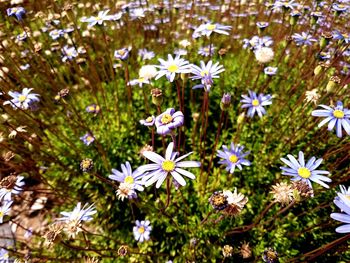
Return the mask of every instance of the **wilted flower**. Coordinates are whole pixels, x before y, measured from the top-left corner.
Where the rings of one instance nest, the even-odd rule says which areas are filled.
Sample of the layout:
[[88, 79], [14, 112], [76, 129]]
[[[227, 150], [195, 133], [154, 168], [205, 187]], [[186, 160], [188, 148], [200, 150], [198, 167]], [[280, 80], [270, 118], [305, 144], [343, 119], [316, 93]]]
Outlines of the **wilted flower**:
[[244, 194], [238, 193], [237, 194], [237, 189], [236, 187], [233, 193], [232, 192], [228, 190], [224, 190], [223, 193], [227, 198], [227, 202], [228, 206], [225, 208], [223, 212], [229, 215], [235, 216], [239, 214], [242, 210], [248, 201], [248, 198], [243, 195]]
[[99, 113], [101, 109], [99, 105], [93, 104], [90, 105], [86, 107], [86, 112], [91, 113], [97, 114]]
[[225, 245], [222, 249], [223, 256], [226, 258], [231, 257], [232, 257], [233, 253], [234, 250], [232, 246], [228, 245]]
[[130, 199], [137, 198], [137, 194], [135, 190], [134, 185], [130, 183], [120, 183], [120, 184], [117, 191], [116, 192], [117, 197], [123, 201], [124, 201], [125, 197], [126, 198]]
[[272, 101], [271, 102], [272, 97], [270, 94], [266, 95], [260, 93], [258, 96], [255, 92], [248, 90], [249, 94], [249, 96], [245, 95], [241, 95], [243, 99], [240, 101], [244, 104], [240, 107], [243, 108], [248, 108], [248, 110], [247, 115], [252, 118], [257, 113], [260, 118], [267, 113], [265, 109], [264, 106], [271, 105]]
[[167, 110], [158, 116], [157, 116], [155, 120], [155, 124], [157, 128], [157, 133], [163, 135], [169, 134], [173, 130], [183, 125], [184, 123], [184, 116], [182, 112], [180, 111], [175, 112], [175, 109], [171, 108], [168, 108]]
[[38, 94], [32, 93], [31, 95], [30, 92], [34, 89], [30, 88], [24, 88], [21, 93], [14, 91], [16, 92], [9, 91], [9, 95], [14, 99], [7, 101], [4, 102], [4, 105], [10, 104], [14, 109], [20, 108], [21, 109], [26, 110], [32, 106], [33, 106], [33, 104], [39, 101]]
[[301, 201], [302, 197], [306, 199], [314, 196], [314, 193], [312, 187], [310, 187], [308, 183], [304, 181], [293, 181], [292, 184], [293, 194], [293, 198], [297, 201]]
[[282, 204], [283, 205], [288, 205], [293, 199], [293, 190], [292, 186], [284, 182], [280, 183], [276, 183], [278, 184], [272, 186], [272, 190], [269, 192], [273, 194], [274, 201]]
[[137, 225], [133, 227], [133, 233], [135, 238], [138, 242], [142, 242], [146, 241], [150, 239], [150, 233], [152, 229], [152, 227], [149, 220], [142, 221], [136, 220], [135, 224]]
[[328, 176], [329, 172], [324, 170], [315, 170], [320, 165], [323, 160], [322, 158], [316, 160], [315, 157], [310, 158], [308, 162], [305, 163], [303, 151], [299, 151], [299, 157], [296, 161], [295, 157], [289, 154], [287, 155], [289, 159], [281, 158], [281, 161], [285, 163], [288, 167], [279, 167], [283, 170], [282, 174], [290, 176], [292, 181], [298, 181], [300, 180], [306, 182], [312, 189], [311, 181], [315, 182], [326, 188], [329, 188], [329, 186], [323, 182], [331, 182], [331, 179], [322, 175], [324, 174]]
[[128, 248], [129, 250], [128, 246], [124, 245], [123, 245], [119, 247], [118, 251], [118, 255], [123, 257], [127, 255], [128, 253]]
[[61, 238], [61, 234], [64, 226], [60, 223], [54, 223], [49, 226], [49, 230], [44, 234], [45, 242], [45, 243], [47, 246], [51, 246], [54, 242], [55, 243], [59, 242]]
[[112, 169], [112, 174], [108, 176], [111, 179], [118, 182], [122, 183], [126, 183], [131, 185], [132, 189], [135, 189], [139, 191], [143, 191], [144, 189], [143, 185], [142, 178], [143, 173], [141, 171], [137, 170], [136, 169], [133, 173], [131, 166], [129, 162], [126, 162], [125, 165], [121, 164], [121, 171], [114, 169]]
[[235, 168], [238, 167], [241, 171], [242, 169], [242, 165], [249, 166], [251, 165], [250, 161], [249, 161], [243, 157], [245, 157], [251, 152], [243, 152], [244, 146], [240, 146], [239, 143], [236, 147], [232, 141], [230, 149], [225, 145], [222, 146], [223, 150], [223, 151], [218, 150], [218, 157], [225, 159], [221, 161], [219, 161], [219, 164], [223, 164], [228, 166], [225, 169], [231, 173], [231, 174], [234, 173]]
[[86, 221], [90, 221], [94, 218], [91, 217], [97, 212], [94, 208], [94, 205], [90, 205], [86, 204], [82, 207], [81, 206], [81, 202], [78, 202], [78, 203], [72, 212], [63, 212], [59, 213], [64, 216], [63, 217], [56, 219], [59, 221], [64, 223], [64, 227], [67, 232], [69, 236], [74, 238], [76, 234], [77, 234], [82, 230], [81, 226], [82, 222]]
[[328, 123], [328, 130], [331, 131], [335, 127], [336, 131], [336, 135], [340, 138], [342, 137], [342, 127], [349, 136], [350, 134], [350, 110], [346, 108], [343, 107], [343, 103], [339, 100], [334, 108], [329, 106], [323, 105], [318, 105], [324, 109], [320, 110], [316, 110], [312, 111], [312, 116], [320, 117], [324, 117], [325, 119], [319, 123], [318, 127], [322, 127], [324, 124]]
[[180, 161], [193, 153], [191, 152], [180, 157], [176, 159], [178, 153], [173, 151], [174, 149], [174, 144], [175, 143], [171, 142], [166, 149], [165, 158], [153, 152], [147, 151], [144, 152], [143, 155], [154, 163], [144, 165], [138, 168], [137, 171], [144, 172], [150, 172], [143, 177], [144, 185], [149, 186], [157, 182], [155, 187], [159, 188], [169, 174], [171, 174], [176, 181], [182, 186], [186, 185], [186, 182], [182, 176], [185, 176], [191, 179], [195, 179], [195, 175], [181, 168], [200, 167], [201, 163], [197, 161]]

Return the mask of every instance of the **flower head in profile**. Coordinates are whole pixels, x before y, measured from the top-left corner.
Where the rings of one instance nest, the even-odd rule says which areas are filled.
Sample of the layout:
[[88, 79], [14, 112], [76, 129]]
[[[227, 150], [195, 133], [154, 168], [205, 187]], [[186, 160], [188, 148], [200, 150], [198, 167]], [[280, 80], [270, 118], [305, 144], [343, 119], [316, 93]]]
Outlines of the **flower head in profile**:
[[0, 224], [2, 224], [3, 223], [3, 219], [5, 215], [8, 215], [11, 209], [11, 208], [13, 201], [6, 201], [5, 203], [4, 201], [0, 208]]
[[241, 95], [243, 99], [240, 101], [244, 104], [240, 107], [243, 108], [248, 108], [248, 110], [247, 115], [252, 118], [257, 113], [260, 118], [266, 113], [264, 106], [271, 105], [272, 101], [271, 102], [272, 97], [270, 94], [266, 95], [262, 94], [262, 93], [258, 95], [254, 92], [249, 90], [249, 96], [245, 95]]
[[138, 190], [138, 191], [142, 191], [144, 190], [142, 180], [142, 172], [138, 171], [137, 170], [133, 172], [131, 166], [129, 162], [124, 163], [126, 164], [121, 164], [121, 171], [114, 169], [112, 169], [112, 173], [113, 174], [109, 175], [109, 178], [120, 183], [125, 183], [130, 184], [132, 188]]
[[96, 24], [101, 25], [102, 25], [104, 21], [113, 20], [114, 18], [114, 16], [112, 15], [107, 15], [109, 11], [110, 10], [103, 10], [105, 11], [100, 11], [97, 16], [92, 16], [88, 18], [81, 19], [82, 22], [84, 22], [88, 23], [88, 28], [90, 28], [96, 25]]
[[213, 56], [215, 52], [216, 49], [217, 48], [212, 45], [207, 45], [209, 46], [202, 47], [199, 49], [198, 54], [206, 57], [211, 56]]
[[8, 8], [7, 11], [7, 15], [10, 16], [15, 16], [19, 21], [22, 20], [23, 16], [25, 15], [26, 11], [23, 7], [11, 7], [13, 8]]
[[224, 160], [219, 161], [219, 164], [223, 164], [227, 166], [228, 167], [224, 168], [232, 174], [234, 173], [236, 167], [241, 170], [242, 170], [242, 165], [249, 166], [251, 165], [251, 162], [244, 158], [251, 152], [243, 152], [244, 146], [236, 145], [232, 142], [230, 148], [227, 148], [226, 144], [222, 146], [223, 150], [224, 151], [218, 150], [217, 153], [218, 151], [218, 155], [216, 155]]
[[192, 153], [192, 152], [189, 153], [177, 158], [178, 154], [177, 152], [174, 152], [174, 144], [172, 141], [168, 146], [166, 150], [165, 157], [163, 157], [158, 154], [154, 152], [148, 151], [143, 152], [143, 156], [148, 159], [155, 163], [144, 165], [138, 168], [137, 171], [144, 172], [149, 172], [148, 174], [144, 175], [143, 180], [146, 187], [151, 185], [157, 182], [155, 187], [159, 188], [167, 177], [169, 174], [173, 177], [176, 182], [182, 186], [186, 186], [186, 182], [183, 177], [183, 176], [187, 177], [191, 179], [196, 179], [194, 174], [182, 168], [196, 168], [201, 166], [201, 163], [197, 161], [181, 161]]
[[317, 40], [307, 33], [305, 32], [300, 33], [302, 34], [296, 33], [292, 35], [292, 39], [293, 39], [297, 46], [308, 45], [312, 45], [312, 42], [316, 42]]
[[63, 53], [62, 62], [70, 61], [77, 57], [78, 56], [78, 52], [74, 46], [70, 47], [66, 45], [66, 46], [63, 47], [62, 52]]
[[316, 170], [322, 162], [324, 160], [321, 158], [316, 160], [315, 157], [310, 158], [306, 164], [304, 157], [304, 154], [301, 150], [299, 153], [298, 160], [293, 156], [289, 154], [287, 156], [289, 160], [281, 157], [281, 161], [289, 167], [280, 167], [283, 175], [287, 175], [292, 177], [291, 180], [294, 181], [303, 181], [307, 183], [312, 190], [312, 186], [311, 181], [317, 183], [326, 188], [330, 187], [324, 182], [331, 182], [332, 180], [324, 175], [331, 174], [327, 171], [323, 170]]
[[219, 78], [219, 74], [225, 70], [221, 64], [220, 66], [218, 62], [213, 65], [213, 62], [210, 60], [206, 65], [202, 60], [200, 63], [200, 68], [196, 65], [191, 64], [191, 73], [193, 74], [191, 77], [192, 80], [201, 80], [201, 84], [194, 86], [193, 89], [200, 88], [204, 88], [206, 92], [211, 90], [210, 89], [213, 83], [213, 79], [215, 78]]
[[149, 220], [141, 220], [143, 221], [136, 220], [135, 225], [133, 228], [133, 233], [135, 238], [138, 242], [142, 242], [146, 241], [150, 239], [150, 233], [152, 229], [152, 227]]
[[150, 127], [154, 125], [155, 121], [155, 117], [154, 116], [150, 116], [146, 118], [147, 119], [141, 120], [139, 121], [141, 125], [147, 126]]
[[1, 186], [0, 193], [0, 200], [2, 200], [6, 202], [12, 200], [12, 196], [13, 194], [17, 195], [22, 192], [23, 188], [22, 188], [25, 184], [23, 181], [24, 177], [22, 176], [11, 175], [4, 177], [0, 182], [0, 188]]
[[27, 110], [29, 108], [33, 107], [36, 102], [39, 102], [38, 94], [33, 93], [29, 93], [34, 89], [30, 88], [24, 88], [21, 92], [17, 92], [9, 91], [9, 94], [13, 99], [4, 102], [4, 106], [5, 105], [9, 104], [10, 105], [15, 109], [19, 108], [23, 110]]
[[165, 75], [167, 79], [171, 82], [173, 82], [175, 78], [176, 74], [186, 73], [190, 73], [191, 69], [188, 61], [184, 59], [180, 58], [179, 54], [174, 58], [173, 59], [172, 55], [168, 54], [168, 60], [166, 61], [162, 59], [158, 59], [161, 64], [162, 65], [155, 66], [159, 69], [156, 76], [156, 80], [160, 78]]
[[131, 47], [127, 47], [129, 48], [124, 48], [117, 50], [115, 50], [114, 55], [115, 58], [124, 61], [128, 59], [130, 54]]
[[86, 112], [96, 114], [98, 114], [101, 110], [100, 106], [95, 104], [92, 104], [86, 107]]
[[337, 137], [341, 138], [342, 136], [342, 129], [344, 129], [347, 134], [350, 135], [350, 110], [346, 108], [343, 107], [343, 103], [340, 101], [338, 101], [335, 107], [328, 106], [324, 105], [318, 105], [324, 109], [318, 110], [316, 110], [312, 111], [312, 116], [320, 117], [324, 117], [325, 119], [321, 121], [318, 125], [318, 127], [322, 127], [324, 124], [328, 123], [328, 130], [331, 131], [335, 126]]
[[276, 75], [278, 69], [277, 67], [273, 67], [269, 66], [264, 68], [264, 73], [269, 76], [270, 76]]
[[305, 97], [304, 101], [308, 102], [309, 103], [311, 102], [315, 104], [316, 105], [318, 100], [320, 99], [320, 94], [318, 94], [318, 90], [317, 89], [313, 89], [310, 91], [306, 91], [305, 93]]
[[176, 111], [176, 113], [174, 108], [168, 108], [167, 110], [158, 116], [157, 116], [155, 120], [155, 124], [157, 128], [157, 133], [163, 135], [165, 135], [171, 133], [174, 129], [183, 125], [184, 123], [184, 116], [182, 112], [180, 111]]
[[341, 185], [340, 187], [341, 191], [342, 192], [337, 192], [337, 195], [333, 201], [335, 204], [343, 213], [331, 213], [330, 217], [345, 224], [341, 226], [337, 227], [335, 231], [338, 233], [350, 233], [350, 186], [347, 190], [346, 187]]
[[152, 51], [150, 51], [146, 49], [140, 49], [138, 52], [138, 54], [141, 58], [143, 60], [150, 60], [155, 57], [155, 53]]
[[88, 146], [94, 142], [95, 138], [94, 136], [89, 133], [86, 133], [84, 136], [80, 137], [80, 140], [83, 141], [84, 144]]
[[229, 35], [229, 31], [228, 33], [227, 31], [231, 30], [232, 27], [231, 26], [227, 26], [217, 23], [212, 23], [208, 22], [210, 23], [201, 24], [198, 28], [196, 28], [192, 36], [193, 38], [197, 38], [202, 36], [206, 36], [208, 37], [214, 32], [220, 34]]
[[350, 35], [346, 33], [341, 33], [340, 31], [336, 30], [333, 33], [333, 38], [337, 40], [338, 40], [343, 43], [348, 44], [350, 43]]
[[82, 207], [81, 206], [81, 202], [78, 202], [78, 203], [74, 209], [70, 212], [63, 212], [59, 213], [64, 216], [63, 217], [56, 219], [59, 221], [64, 223], [65, 224], [65, 228], [69, 235], [70, 236], [75, 237], [75, 235], [81, 231], [81, 224], [86, 221], [87, 222], [93, 220], [92, 215], [96, 214], [97, 211], [95, 210], [94, 205], [90, 205], [86, 204]]

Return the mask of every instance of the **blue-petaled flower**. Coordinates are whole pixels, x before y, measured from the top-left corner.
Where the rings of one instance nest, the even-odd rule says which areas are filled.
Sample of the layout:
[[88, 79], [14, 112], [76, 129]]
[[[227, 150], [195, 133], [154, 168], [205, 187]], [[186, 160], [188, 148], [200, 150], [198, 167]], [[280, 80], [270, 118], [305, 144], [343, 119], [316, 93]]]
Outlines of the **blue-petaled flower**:
[[80, 137], [80, 140], [82, 140], [84, 144], [88, 146], [92, 143], [93, 143], [95, 139], [94, 136], [89, 133], [86, 133], [84, 136]]
[[343, 4], [337, 3], [333, 3], [332, 8], [332, 9], [340, 14], [341, 13], [347, 11], [348, 7], [348, 6]]
[[297, 33], [293, 34], [292, 37], [292, 38], [298, 46], [305, 45], [312, 45], [312, 42], [316, 42], [317, 40], [307, 33], [305, 32], [300, 33], [302, 34]]
[[136, 220], [135, 224], [136, 224], [133, 228], [133, 233], [135, 238], [138, 242], [142, 242], [146, 241], [150, 239], [150, 233], [152, 229], [152, 227], [149, 220], [145, 220], [143, 221]]
[[56, 40], [61, 37], [65, 34], [65, 31], [61, 29], [53, 29], [55, 30], [50, 31], [49, 36], [50, 34], [50, 37], [54, 40]]
[[290, 176], [292, 181], [303, 181], [307, 183], [312, 190], [312, 186], [311, 181], [317, 183], [326, 188], [330, 187], [324, 182], [331, 182], [332, 180], [324, 175], [331, 174], [327, 171], [323, 170], [315, 170], [322, 163], [323, 159], [321, 158], [316, 160], [315, 157], [310, 158], [306, 164], [305, 162], [304, 155], [302, 151], [299, 152], [298, 160], [293, 156], [289, 154], [287, 156], [289, 160], [281, 157], [281, 161], [289, 167], [279, 167], [283, 170], [282, 174]]
[[248, 48], [253, 51], [263, 47], [270, 47], [273, 43], [273, 41], [271, 37], [267, 36], [260, 37], [258, 36], [254, 36], [250, 39], [243, 39], [243, 47], [244, 49]]
[[186, 181], [184, 180], [183, 175], [191, 179], [196, 179], [194, 174], [183, 169], [182, 168], [200, 167], [201, 163], [197, 161], [181, 161], [192, 153], [192, 152], [189, 153], [177, 158], [178, 153], [173, 151], [174, 149], [174, 145], [172, 141], [168, 146], [166, 150], [165, 157], [163, 157], [156, 153], [149, 151], [144, 151], [143, 156], [155, 163], [147, 164], [142, 166], [137, 169], [142, 172], [149, 172], [149, 174], [144, 175], [143, 180], [146, 187], [151, 185], [157, 182], [155, 187], [159, 188], [162, 184], [169, 174], [173, 177], [176, 182], [182, 186], [186, 185]]
[[160, 78], [165, 75], [170, 82], [173, 82], [176, 74], [186, 73], [190, 73], [191, 69], [188, 61], [184, 59], [180, 58], [179, 54], [174, 58], [173, 59], [172, 55], [168, 54], [168, 60], [166, 61], [162, 59], [158, 59], [161, 64], [162, 65], [156, 66], [159, 69], [157, 73], [156, 80]]
[[316, 110], [312, 111], [312, 116], [321, 117], [325, 117], [325, 119], [320, 122], [318, 126], [319, 127], [323, 126], [324, 124], [328, 123], [328, 130], [331, 131], [335, 127], [336, 131], [336, 135], [340, 138], [342, 137], [342, 127], [349, 136], [350, 134], [350, 110], [346, 108], [343, 107], [343, 103], [340, 101], [338, 101], [335, 108], [329, 106], [323, 105], [318, 105], [324, 109], [320, 110]]
[[144, 189], [142, 181], [142, 173], [136, 169], [133, 173], [131, 166], [129, 162], [126, 162], [125, 165], [121, 164], [121, 171], [114, 169], [112, 169], [112, 174], [108, 176], [111, 179], [121, 183], [126, 183], [131, 184], [133, 188], [139, 191], [143, 191]]
[[1, 186], [0, 193], [0, 200], [5, 201], [11, 201], [12, 199], [12, 194], [17, 195], [22, 192], [22, 188], [25, 184], [23, 181], [24, 177], [22, 176], [11, 175], [4, 177], [0, 182], [0, 188]]
[[155, 53], [152, 51], [150, 51], [146, 49], [140, 49], [138, 52], [138, 54], [141, 58], [143, 60], [149, 60], [155, 57]]
[[69, 61], [74, 59], [74, 58], [78, 56], [78, 52], [75, 48], [74, 46], [70, 47], [66, 45], [66, 46], [63, 47], [62, 51], [63, 55], [62, 60], [64, 62], [66, 62], [68, 59]]
[[92, 104], [88, 106], [87, 105], [86, 110], [89, 114], [90, 113], [98, 114], [99, 113], [101, 109], [99, 105], [93, 104]]
[[227, 31], [231, 30], [232, 27], [231, 26], [227, 26], [217, 23], [209, 23], [211, 22], [200, 25], [198, 28], [195, 29], [195, 30], [192, 36], [194, 37], [192, 38], [197, 38], [201, 36], [205, 36], [209, 37], [213, 32], [215, 32], [219, 34], [229, 35], [229, 31], [228, 33]]
[[96, 214], [97, 212], [94, 207], [94, 205], [90, 205], [86, 204], [82, 207], [81, 206], [81, 202], [78, 202], [78, 203], [74, 209], [70, 212], [63, 212], [59, 213], [64, 216], [60, 218], [57, 218], [57, 220], [63, 222], [65, 225], [65, 229], [67, 232], [69, 236], [74, 238], [76, 234], [77, 234], [82, 230], [81, 226], [83, 222], [87, 222], [93, 220], [92, 215]]
[[272, 9], [275, 10], [281, 10], [294, 9], [295, 6], [298, 6], [298, 3], [295, 3], [294, 0], [288, 1], [282, 1], [276, 0], [278, 1], [274, 1], [276, 2], [272, 4]]
[[82, 22], [90, 23], [88, 24], [88, 28], [90, 28], [96, 25], [96, 24], [101, 25], [102, 25], [104, 21], [113, 20], [114, 20], [115, 17], [112, 15], [107, 15], [109, 11], [110, 10], [103, 10], [105, 11], [100, 11], [97, 16], [92, 16], [88, 18], [81, 19]]
[[264, 29], [269, 26], [269, 23], [267, 22], [257, 22], [256, 24], [259, 29]]
[[213, 56], [215, 52], [216, 47], [215, 47], [212, 45], [207, 45], [209, 46], [202, 47], [199, 49], [198, 54], [206, 57], [209, 56]]
[[7, 15], [10, 16], [16, 16], [17, 20], [22, 20], [22, 18], [25, 14], [26, 12], [24, 8], [22, 7], [14, 7], [12, 8], [8, 8], [7, 11]]
[[30, 88], [24, 88], [21, 93], [19, 92], [15, 92], [11, 91], [10, 90], [8, 94], [14, 99], [7, 101], [4, 102], [4, 105], [10, 104], [14, 109], [20, 108], [21, 109], [26, 110], [31, 107], [37, 102], [39, 101], [38, 94], [32, 93], [33, 94], [29, 93], [34, 89]]
[[219, 74], [225, 70], [221, 64], [220, 66], [218, 62], [213, 65], [213, 62], [210, 60], [206, 65], [202, 60], [200, 63], [200, 68], [196, 65], [192, 64], [191, 67], [191, 73], [194, 75], [190, 77], [193, 80], [201, 80], [201, 84], [197, 85], [194, 86], [193, 89], [200, 88], [204, 88], [206, 92], [207, 91], [209, 92], [211, 87], [213, 83], [213, 79], [215, 78], [219, 78]]
[[13, 201], [6, 201], [8, 202], [3, 202], [2, 206], [0, 208], [0, 224], [4, 223], [3, 222], [3, 219], [5, 215], [8, 215], [11, 209], [11, 204], [12, 206]]
[[6, 249], [2, 248], [0, 250], [0, 262], [3, 263], [12, 263], [13, 261], [13, 259], [11, 259], [9, 253]]
[[235, 170], [236, 167], [241, 170], [242, 170], [242, 165], [249, 166], [251, 165], [251, 162], [244, 158], [251, 152], [243, 152], [244, 148], [245, 147], [238, 144], [239, 145], [234, 145], [234, 143], [232, 142], [229, 149], [226, 145], [222, 146], [223, 151], [219, 150], [217, 152], [217, 156], [223, 159], [224, 160], [219, 161], [219, 164], [223, 164], [227, 166], [225, 169], [230, 173], [233, 174]]
[[338, 208], [345, 213], [331, 213], [330, 217], [338, 221], [345, 223], [345, 224], [336, 228], [335, 231], [338, 233], [350, 233], [350, 186], [347, 190], [344, 186], [340, 186], [341, 188], [341, 192], [337, 192], [337, 195], [333, 201]]
[[175, 108], [169, 108], [164, 112], [156, 117], [155, 124], [157, 128], [157, 133], [163, 135], [169, 134], [174, 129], [183, 125], [184, 123], [184, 116], [182, 112], [180, 111], [175, 112]]
[[122, 60], [123, 61], [127, 60], [129, 57], [130, 52], [131, 48], [132, 47], [127, 47], [129, 48], [124, 48], [117, 50], [115, 50], [114, 55], [115, 58], [118, 59]]
[[249, 90], [249, 96], [245, 95], [241, 95], [244, 99], [240, 101], [244, 104], [240, 107], [243, 108], [248, 108], [248, 110], [247, 115], [252, 118], [255, 114], [256, 112], [260, 118], [266, 113], [266, 111], [263, 106], [271, 105], [272, 103], [271, 98], [272, 100], [272, 96], [268, 94], [269, 95], [260, 94], [258, 95], [254, 92]]
[[150, 116], [146, 118], [147, 119], [141, 120], [139, 121], [141, 125], [147, 126], [150, 127], [154, 125], [155, 121], [155, 117], [154, 116]]
[[264, 73], [267, 75], [271, 76], [276, 75], [278, 69], [277, 67], [273, 67], [269, 66], [264, 68]]
[[336, 30], [333, 33], [333, 38], [337, 40], [339, 40], [347, 44], [349, 44], [350, 42], [350, 35], [346, 33], [341, 33], [340, 31]]
[[134, 79], [128, 82], [128, 85], [132, 86], [139, 85], [140, 88], [142, 88], [143, 84], [150, 84], [150, 81], [149, 80], [142, 77], [141, 77], [137, 79]]

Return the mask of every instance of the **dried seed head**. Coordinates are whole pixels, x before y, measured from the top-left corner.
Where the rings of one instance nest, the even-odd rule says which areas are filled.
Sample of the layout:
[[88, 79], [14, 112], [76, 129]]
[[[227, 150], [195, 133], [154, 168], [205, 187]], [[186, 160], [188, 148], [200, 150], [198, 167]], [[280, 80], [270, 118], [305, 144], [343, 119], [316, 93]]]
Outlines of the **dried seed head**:
[[246, 197], [242, 194], [237, 192], [237, 188], [236, 187], [233, 193], [232, 192], [228, 190], [224, 190], [223, 193], [226, 197], [228, 205], [227, 206], [224, 210], [223, 212], [229, 215], [234, 216], [238, 215], [242, 210], [248, 201], [248, 198]]
[[265, 251], [263, 253], [262, 257], [264, 261], [265, 262], [270, 263], [274, 263], [278, 262], [278, 256], [277, 252], [273, 249], [271, 248], [267, 248], [269, 249], [265, 249]]
[[302, 181], [294, 181], [296, 182], [292, 182], [293, 196], [296, 201], [300, 201], [303, 197], [304, 199], [315, 196], [314, 195], [313, 190], [306, 182]]
[[45, 242], [47, 246], [51, 246], [54, 243], [56, 243], [60, 241], [61, 237], [60, 235], [63, 229], [63, 225], [58, 223], [54, 223], [49, 226], [49, 230], [44, 234]]
[[273, 194], [274, 201], [282, 204], [283, 205], [288, 205], [293, 199], [293, 190], [292, 186], [284, 182], [280, 183], [276, 183], [278, 184], [272, 186], [272, 190], [269, 192]]
[[0, 181], [0, 187], [3, 188], [7, 189], [8, 190], [12, 190], [15, 186], [17, 180], [17, 176], [13, 174], [10, 175], [4, 178]]
[[84, 172], [92, 171], [90, 170], [92, 169], [94, 164], [93, 163], [92, 159], [86, 158], [82, 160], [80, 164], [80, 169]]

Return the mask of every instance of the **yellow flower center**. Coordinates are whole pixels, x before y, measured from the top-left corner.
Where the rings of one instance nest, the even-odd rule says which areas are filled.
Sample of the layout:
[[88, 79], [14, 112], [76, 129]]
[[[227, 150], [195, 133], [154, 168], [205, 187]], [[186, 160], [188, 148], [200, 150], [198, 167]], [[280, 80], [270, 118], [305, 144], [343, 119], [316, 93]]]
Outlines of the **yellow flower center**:
[[130, 184], [134, 183], [134, 178], [131, 176], [127, 176], [126, 178], [125, 176], [124, 183], [126, 183]]
[[208, 70], [204, 70], [200, 72], [200, 75], [203, 77], [209, 74]]
[[150, 117], [146, 118], [146, 122], [148, 122], [148, 123], [153, 121], [153, 119], [150, 115]]
[[174, 72], [178, 71], [179, 67], [175, 64], [173, 64], [168, 67], [168, 71], [172, 72], [170, 73], [176, 73]]
[[203, 49], [205, 52], [209, 52], [211, 50], [209, 48], [205, 48]]
[[0, 217], [1, 219], [4, 215], [4, 214], [1, 210], [0, 212]]
[[215, 30], [216, 26], [215, 24], [210, 24], [206, 26], [206, 29], [211, 31]]
[[86, 140], [89, 142], [93, 141], [95, 139], [91, 136], [87, 136]]
[[169, 172], [173, 171], [175, 167], [175, 163], [174, 162], [169, 160], [165, 160], [162, 164], [162, 169], [167, 172]]
[[230, 162], [235, 163], [240, 159], [236, 156], [238, 155], [232, 154], [229, 158]]
[[26, 96], [22, 95], [21, 94], [18, 98], [19, 102], [24, 102], [26, 100]]
[[141, 234], [143, 234], [145, 232], [145, 228], [142, 226], [138, 228], [138, 232]]
[[255, 98], [252, 102], [252, 105], [255, 106], [259, 106], [259, 101], [256, 99]]
[[89, 110], [92, 111], [96, 110], [95, 109], [94, 106], [89, 106]]
[[95, 108], [96, 111], [99, 111], [100, 109], [101, 108], [97, 105]]
[[304, 167], [302, 167], [298, 169], [298, 175], [301, 177], [306, 179], [310, 177], [311, 175], [311, 173], [309, 169]]
[[161, 119], [162, 124], [169, 124], [173, 119], [171, 115], [167, 114], [163, 114], [162, 118]]
[[122, 56], [126, 53], [125, 52], [124, 50], [118, 50], [118, 54]]
[[339, 110], [334, 110], [333, 112], [333, 116], [337, 118], [342, 119], [344, 116], [345, 115], [343, 111]]
[[91, 162], [87, 160], [84, 160], [82, 164], [82, 167], [85, 169], [89, 168], [91, 164]]

